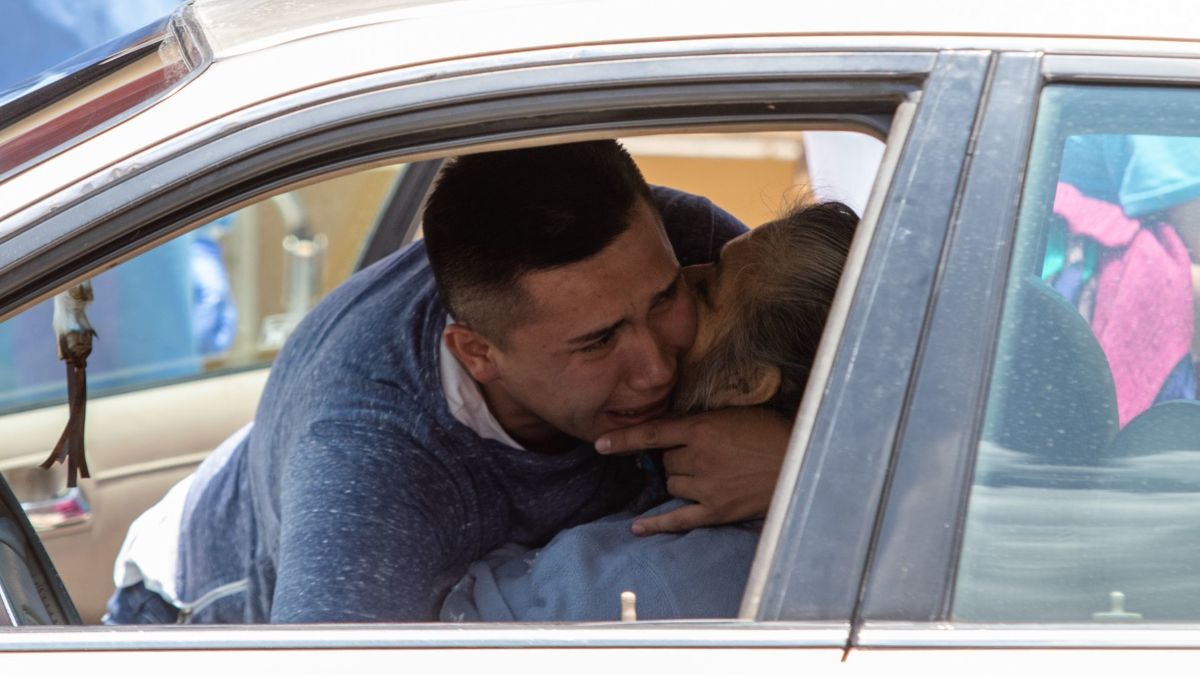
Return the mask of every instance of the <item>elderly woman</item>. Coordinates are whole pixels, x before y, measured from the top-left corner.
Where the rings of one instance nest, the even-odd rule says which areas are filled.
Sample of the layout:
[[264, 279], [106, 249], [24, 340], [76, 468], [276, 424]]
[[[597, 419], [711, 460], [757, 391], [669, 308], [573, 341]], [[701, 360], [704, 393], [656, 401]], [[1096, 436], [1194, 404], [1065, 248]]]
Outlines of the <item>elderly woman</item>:
[[[844, 204], [830, 202], [801, 207], [726, 244], [717, 263], [686, 268], [685, 275], [697, 298], [699, 332], [687, 357], [674, 401], [677, 411], [695, 411], [734, 406], [765, 406], [793, 415], [797, 410], [858, 217]], [[441, 615], [443, 621], [606, 621], [620, 618], [620, 593], [629, 590], [636, 593], [639, 619], [722, 618], [736, 616], [757, 543], [761, 521], [638, 538], [630, 531], [636, 509], [563, 531], [541, 550], [511, 544], [474, 563], [445, 599]], [[640, 515], [653, 515], [679, 508], [682, 503], [674, 499]]]

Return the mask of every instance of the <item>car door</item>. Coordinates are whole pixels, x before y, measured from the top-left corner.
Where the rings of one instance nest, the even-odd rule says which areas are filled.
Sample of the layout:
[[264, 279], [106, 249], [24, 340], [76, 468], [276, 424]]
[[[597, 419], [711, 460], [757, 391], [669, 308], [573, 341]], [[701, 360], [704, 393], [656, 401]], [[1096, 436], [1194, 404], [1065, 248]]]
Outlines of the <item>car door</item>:
[[[345, 169], [529, 143], [674, 130], [852, 127], [888, 136], [888, 147], [808, 389], [739, 621], [588, 627], [387, 627], [89, 630], [48, 633], [26, 627], [5, 632], [2, 649], [34, 653], [100, 648], [90, 661], [178, 662], [179, 652], [189, 652], [186, 668], [210, 668], [237, 650], [240, 659], [268, 658], [311, 670], [333, 658], [419, 665], [436, 656], [440, 666], [519, 659], [528, 667], [548, 669], [589, 654], [589, 667], [611, 667], [637, 652], [653, 661], [702, 647], [707, 655], [693, 666], [700, 672], [761, 667], [837, 668], [843, 655], [910, 378], [937, 265], [954, 211], [955, 195], [991, 59], [987, 51], [809, 51], [775, 38], [629, 46], [574, 63], [547, 49], [532, 65], [494, 56], [503, 67], [489, 73], [489, 58], [468, 59], [456, 77], [450, 67], [407, 69], [363, 83], [341, 82], [254, 110], [236, 112], [206, 136], [203, 128], [190, 136], [195, 145], [149, 148], [128, 177], [51, 213], [0, 246], [0, 312], [7, 312], [77, 277], [258, 196]], [[186, 87], [168, 102], [186, 106]]]
[[1200, 436], [1200, 404], [1195, 401], [1195, 222], [1191, 216], [1200, 173], [1188, 165], [1200, 130], [1195, 121], [1200, 75], [1195, 59], [1010, 52], [994, 56], [993, 77], [944, 258], [939, 266], [936, 296], [920, 352], [863, 594], [855, 614], [850, 661], [870, 669], [912, 666], [941, 672], [985, 660], [993, 668], [1170, 668], [1195, 662], [1197, 603], [1195, 507]]

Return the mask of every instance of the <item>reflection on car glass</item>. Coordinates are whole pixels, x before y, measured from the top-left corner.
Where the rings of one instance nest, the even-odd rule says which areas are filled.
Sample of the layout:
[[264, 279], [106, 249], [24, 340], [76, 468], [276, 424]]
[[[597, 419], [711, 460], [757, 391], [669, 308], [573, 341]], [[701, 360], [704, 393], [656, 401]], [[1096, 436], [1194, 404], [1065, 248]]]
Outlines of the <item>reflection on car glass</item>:
[[[1177, 119], [1179, 134], [1139, 134], [1140, 118], [1122, 112], [1134, 100], [1163, 99], [1165, 105], [1195, 96], [1183, 91], [1061, 87], [1048, 89], [1043, 146], [1035, 148], [1033, 163], [1055, 168], [1053, 183], [1026, 187], [1046, 196], [1044, 212], [1022, 218], [969, 507], [954, 604], [955, 618], [986, 621], [1095, 621], [1194, 620], [1200, 616], [1200, 588], [1193, 570], [1200, 539], [1193, 515], [1200, 499], [1200, 403], [1197, 399], [1196, 314], [1200, 265], [1200, 132], [1188, 116]], [[1130, 133], [1052, 133], [1081, 122], [1070, 115], [1086, 104], [1089, 117], [1099, 110], [1126, 125]]]

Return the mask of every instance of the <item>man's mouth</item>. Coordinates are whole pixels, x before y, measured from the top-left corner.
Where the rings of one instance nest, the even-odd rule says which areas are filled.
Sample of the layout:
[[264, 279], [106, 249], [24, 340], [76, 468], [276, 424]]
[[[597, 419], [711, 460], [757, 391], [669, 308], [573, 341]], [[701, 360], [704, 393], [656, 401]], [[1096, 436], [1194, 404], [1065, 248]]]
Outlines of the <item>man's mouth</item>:
[[628, 423], [632, 423], [652, 418], [665, 411], [667, 407], [668, 399], [664, 398], [651, 404], [635, 408], [619, 409], [612, 409], [607, 411], [609, 415]]

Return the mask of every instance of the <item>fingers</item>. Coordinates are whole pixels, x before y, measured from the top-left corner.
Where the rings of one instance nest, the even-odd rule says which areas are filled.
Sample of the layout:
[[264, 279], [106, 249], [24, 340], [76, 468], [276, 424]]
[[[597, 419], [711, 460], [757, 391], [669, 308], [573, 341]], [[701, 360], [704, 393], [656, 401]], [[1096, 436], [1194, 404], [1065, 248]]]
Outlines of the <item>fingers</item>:
[[697, 458], [695, 452], [690, 452], [688, 448], [679, 448], [663, 452], [662, 457], [663, 466], [668, 475], [694, 476], [697, 475]]
[[708, 507], [700, 504], [689, 504], [664, 514], [652, 517], [636, 519], [632, 526], [632, 530], [635, 535], [642, 536], [661, 533], [672, 533], [685, 532], [718, 522]]
[[680, 475], [669, 475], [666, 482], [666, 487], [669, 494], [674, 497], [698, 502], [702, 501], [701, 486], [699, 481], [693, 477]]
[[654, 448], [668, 448], [686, 444], [691, 425], [687, 418], [660, 419], [612, 431], [600, 437], [595, 443], [596, 450], [601, 454], [624, 454]]

